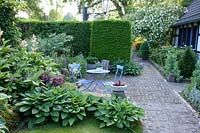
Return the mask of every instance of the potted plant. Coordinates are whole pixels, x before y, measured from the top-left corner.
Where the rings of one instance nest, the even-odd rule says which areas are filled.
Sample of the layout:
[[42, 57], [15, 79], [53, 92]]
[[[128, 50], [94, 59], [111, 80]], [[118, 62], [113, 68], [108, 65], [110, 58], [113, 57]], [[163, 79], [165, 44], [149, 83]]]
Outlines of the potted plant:
[[121, 97], [125, 98], [126, 96], [125, 97], [125, 92], [123, 92], [127, 89], [127, 85], [124, 84], [126, 83], [123, 83], [119, 80], [113, 84], [112, 84], [111, 88], [112, 86], [112, 94], [116, 95], [117, 97]]
[[96, 67], [96, 63], [98, 60], [98, 58], [96, 57], [88, 56], [86, 59], [87, 65], [87, 69], [95, 69]]
[[103, 69], [103, 65], [98, 61], [95, 65], [96, 69]]

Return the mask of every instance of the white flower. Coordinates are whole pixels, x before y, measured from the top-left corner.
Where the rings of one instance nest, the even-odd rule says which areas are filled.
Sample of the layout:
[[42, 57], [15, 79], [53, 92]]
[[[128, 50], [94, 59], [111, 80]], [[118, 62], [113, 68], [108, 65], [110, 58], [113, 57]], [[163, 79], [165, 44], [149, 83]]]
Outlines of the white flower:
[[0, 30], [0, 39], [3, 34], [3, 31]]
[[22, 48], [23, 47], [27, 47], [27, 45], [28, 45], [26, 40], [22, 40], [21, 43]]

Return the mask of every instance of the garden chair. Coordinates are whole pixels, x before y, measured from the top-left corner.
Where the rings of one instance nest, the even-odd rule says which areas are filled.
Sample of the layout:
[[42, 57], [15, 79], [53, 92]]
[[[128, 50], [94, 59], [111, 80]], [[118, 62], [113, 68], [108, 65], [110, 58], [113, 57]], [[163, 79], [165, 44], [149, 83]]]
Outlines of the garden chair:
[[107, 88], [106, 90], [108, 90], [108, 92], [111, 92], [111, 86], [117, 81], [118, 81], [122, 79], [123, 71], [124, 67], [120, 65], [117, 65], [116, 67], [116, 71], [114, 77], [112, 81], [105, 81], [103, 82], [103, 86]]
[[81, 68], [80, 64], [72, 63], [74, 64], [69, 64], [68, 66], [70, 74], [70, 77], [75, 84], [76, 82], [76, 84], [79, 88], [82, 87], [83, 87], [83, 90], [85, 90], [89, 88], [93, 81], [94, 80], [90, 80], [84, 79], [82, 78], [81, 69]]

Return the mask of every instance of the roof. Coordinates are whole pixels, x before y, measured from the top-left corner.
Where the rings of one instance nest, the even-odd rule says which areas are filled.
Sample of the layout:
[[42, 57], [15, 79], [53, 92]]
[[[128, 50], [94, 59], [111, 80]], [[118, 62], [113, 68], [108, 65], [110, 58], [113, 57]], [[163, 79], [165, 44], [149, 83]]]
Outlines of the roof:
[[200, 21], [200, 0], [193, 0], [190, 6], [187, 7], [187, 12], [172, 26], [177, 26], [190, 23], [196, 22]]

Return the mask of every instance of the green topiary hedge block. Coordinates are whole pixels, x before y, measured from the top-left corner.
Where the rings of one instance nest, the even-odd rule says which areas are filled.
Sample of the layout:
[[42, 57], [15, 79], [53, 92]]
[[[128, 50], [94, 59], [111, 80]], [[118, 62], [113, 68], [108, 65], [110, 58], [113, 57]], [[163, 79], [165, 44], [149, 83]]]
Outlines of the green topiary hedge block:
[[129, 61], [131, 56], [131, 24], [127, 21], [113, 20], [109, 20], [111, 21], [94, 21], [92, 25], [91, 39], [90, 44], [90, 55], [93, 56], [94, 56], [101, 60], [102, 59], [106, 59], [111, 61], [109, 62], [112, 62], [119, 58]]
[[73, 51], [74, 51], [74, 55], [77, 55], [81, 53], [86, 56], [88, 56], [90, 49], [90, 41], [91, 27], [91, 23], [89, 22], [68, 22], [64, 21], [56, 22], [40, 21], [36, 20], [21, 20], [18, 24], [21, 29], [23, 34], [23, 38], [28, 38], [32, 36], [32, 34], [44, 36], [44, 37], [52, 33], [57, 33], [57, 34], [61, 33], [65, 33], [68, 35], [72, 35], [74, 38], [73, 42], [67, 43], [71, 46]]

